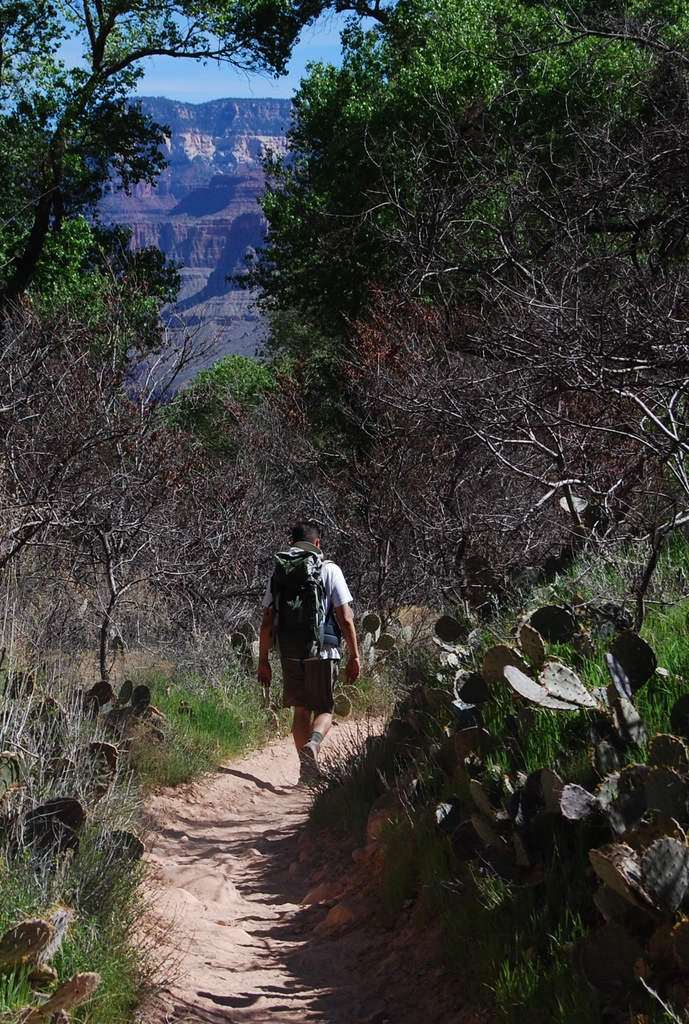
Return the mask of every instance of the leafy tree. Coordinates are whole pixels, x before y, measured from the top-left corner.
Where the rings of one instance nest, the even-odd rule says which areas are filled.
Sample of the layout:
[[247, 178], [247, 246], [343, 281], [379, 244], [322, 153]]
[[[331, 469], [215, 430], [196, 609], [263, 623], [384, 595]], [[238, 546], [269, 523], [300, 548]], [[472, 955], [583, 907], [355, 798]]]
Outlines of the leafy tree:
[[256, 405], [276, 388], [276, 380], [271, 368], [247, 356], [231, 355], [219, 360], [207, 369], [200, 371], [186, 387], [178, 393], [165, 410], [165, 417], [170, 426], [177, 426], [202, 443], [207, 451], [222, 455], [236, 448], [235, 427], [245, 417], [247, 407]]
[[[248, 4], [215, 0], [152, 0], [144, 4], [131, 0], [7, 0], [0, 9], [0, 298], [5, 303], [24, 293], [32, 284], [53, 240], [53, 254], [60, 249], [59, 236], [70, 220], [92, 214], [109, 183], [128, 191], [137, 182], [153, 183], [164, 162], [159, 149], [166, 129], [152, 122], [129, 97], [143, 73], [142, 63], [148, 57], [165, 55], [281, 73], [299, 31], [330, 5], [324, 0], [294, 6], [286, 0], [259, 0]], [[76, 39], [83, 47], [83, 61], [69, 68], [61, 58], [59, 47], [64, 38]]]
[[[262, 287], [267, 312], [295, 310], [307, 324], [325, 324], [328, 333], [346, 337], [349, 324], [369, 306], [370, 284], [406, 289], [417, 295], [452, 304], [475, 298], [480, 276], [505, 266], [503, 233], [508, 230], [510, 184], [528, 171], [532, 190], [549, 194], [567, 167], [572, 124], [601, 119], [598, 111], [622, 128], [627, 119], [640, 115], [640, 87], [687, 30], [687, 12], [674, 2], [601, 9], [586, 3], [556, 7], [515, 0], [464, 3], [456, 0], [402, 0], [378, 28], [368, 33], [353, 25], [343, 36], [344, 57], [341, 69], [316, 64], [296, 96], [287, 158], [276, 158], [267, 163], [271, 182], [263, 201], [271, 233], [251, 279]], [[547, 229], [539, 234], [532, 229], [522, 240], [533, 247], [525, 261], [548, 245]], [[540, 220], [533, 204], [530, 219], [535, 227]]]

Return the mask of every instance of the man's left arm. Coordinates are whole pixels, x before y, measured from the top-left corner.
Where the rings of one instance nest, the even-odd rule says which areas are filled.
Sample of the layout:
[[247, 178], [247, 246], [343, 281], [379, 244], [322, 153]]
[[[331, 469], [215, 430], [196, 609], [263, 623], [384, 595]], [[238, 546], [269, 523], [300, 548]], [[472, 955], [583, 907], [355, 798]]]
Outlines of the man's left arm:
[[354, 621], [350, 604], [344, 604], [334, 608], [335, 615], [348, 649], [348, 657], [345, 674], [348, 683], [353, 684], [361, 673], [357, 639]]

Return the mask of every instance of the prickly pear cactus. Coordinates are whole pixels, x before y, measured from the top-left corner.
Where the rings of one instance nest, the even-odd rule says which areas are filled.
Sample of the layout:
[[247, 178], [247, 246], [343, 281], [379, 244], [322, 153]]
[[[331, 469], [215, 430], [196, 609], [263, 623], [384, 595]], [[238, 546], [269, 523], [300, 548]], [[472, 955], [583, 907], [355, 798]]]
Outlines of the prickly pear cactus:
[[521, 655], [516, 649], [505, 645], [497, 645], [488, 649], [485, 654], [482, 670], [482, 675], [488, 684], [502, 680], [505, 667], [512, 666], [518, 669], [524, 674], [528, 674], [528, 667]]
[[671, 837], [665, 837], [656, 841], [645, 851], [641, 863], [641, 868], [644, 886], [656, 904], [665, 912], [673, 914], [678, 910], [684, 899], [689, 885], [689, 852], [686, 845]]
[[480, 673], [459, 669], [454, 678], [453, 687], [455, 698], [469, 704], [483, 704], [490, 698], [490, 691], [487, 682]]
[[651, 677], [655, 673], [657, 666], [657, 658], [653, 650], [648, 643], [635, 632], [629, 630], [622, 633], [613, 644], [610, 652], [618, 663], [622, 666], [630, 683], [633, 693], [639, 690]]
[[144, 684], [138, 684], [133, 690], [131, 697], [131, 704], [134, 714], [141, 715], [150, 704], [151, 700], [151, 692], [149, 687]]
[[561, 606], [549, 605], [538, 609], [531, 614], [528, 624], [539, 633], [547, 641], [553, 643], [566, 643], [571, 640], [578, 628], [575, 617], [569, 609]]
[[134, 688], [134, 685], [131, 679], [125, 679], [122, 684], [118, 693], [118, 703], [123, 706], [130, 702]]
[[0, 971], [7, 971], [25, 962], [38, 963], [41, 953], [48, 947], [54, 932], [53, 926], [47, 921], [40, 919], [31, 919], [20, 923], [4, 934], [0, 940]]
[[599, 709], [599, 704], [576, 674], [566, 666], [558, 663], [551, 662], [544, 666], [538, 680], [541, 685], [545, 687], [552, 696], [584, 708]]
[[484, 842], [486, 846], [505, 852], [508, 850], [508, 844], [504, 837], [500, 835], [494, 825], [485, 818], [478, 814], [471, 815], [471, 821], [477, 833]]
[[648, 752], [648, 761], [650, 765], [671, 768], [686, 774], [689, 770], [689, 748], [682, 738], [667, 734], [656, 734], [650, 741]]
[[343, 691], [339, 691], [334, 694], [334, 714], [339, 718], [346, 718], [351, 714], [352, 708], [351, 700], [349, 698]]
[[62, 1011], [67, 1011], [78, 1005], [93, 994], [100, 983], [100, 977], [97, 973], [78, 973], [68, 980], [62, 983], [48, 1000], [38, 1007], [31, 1009], [24, 1019], [25, 1024], [39, 1024]]
[[589, 857], [592, 866], [601, 881], [633, 905], [645, 910], [650, 904], [650, 900], [644, 889], [640, 859], [634, 850], [625, 844], [618, 844], [590, 850]]
[[364, 634], [368, 634], [372, 636], [374, 640], [377, 640], [380, 635], [382, 625], [380, 617], [374, 613], [368, 613], [363, 618], [361, 624], [361, 629]]
[[546, 688], [533, 680], [513, 665], [504, 665], [504, 677], [516, 693], [535, 704], [542, 707], [554, 710], [578, 710], [572, 703], [553, 697]]
[[521, 648], [525, 655], [537, 670], [544, 664], [546, 653], [546, 647], [544, 639], [541, 635], [533, 626], [528, 623], [524, 623], [521, 627], [519, 634], [519, 640]]
[[393, 650], [396, 645], [396, 638], [390, 633], [384, 632], [374, 641], [373, 646], [376, 650], [387, 653]]
[[623, 742], [630, 746], [644, 748], [647, 744], [648, 740], [646, 731], [640, 716], [633, 703], [621, 696], [612, 706], [614, 724]]
[[10, 788], [19, 784], [25, 776], [25, 764], [23, 756], [18, 753], [9, 751], [0, 752], [0, 801], [4, 797]]
[[449, 615], [443, 615], [435, 622], [435, 633], [438, 638], [445, 643], [451, 644], [458, 643], [466, 636], [467, 630], [465, 626], [455, 618]]
[[582, 972], [590, 984], [609, 996], [626, 995], [638, 985], [638, 974], [640, 967], [644, 962], [644, 951], [639, 942], [623, 928], [613, 924], [607, 924], [602, 928], [590, 933], [583, 944], [580, 956], [580, 964]]
[[631, 685], [630, 681], [622, 665], [616, 659], [612, 653], [609, 652], [604, 655], [604, 660], [617, 694], [620, 699], [631, 701], [633, 696]]
[[575, 784], [568, 784], [563, 789], [560, 799], [560, 809], [564, 817], [571, 821], [579, 821], [589, 818], [596, 812], [600, 810], [600, 803], [594, 795], [579, 785]]

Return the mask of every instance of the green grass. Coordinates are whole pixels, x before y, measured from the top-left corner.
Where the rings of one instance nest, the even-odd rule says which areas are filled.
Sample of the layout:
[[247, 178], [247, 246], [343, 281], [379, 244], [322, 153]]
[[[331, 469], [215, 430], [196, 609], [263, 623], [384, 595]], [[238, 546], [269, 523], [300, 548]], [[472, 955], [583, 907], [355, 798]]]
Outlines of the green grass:
[[152, 703], [166, 715], [166, 742], [159, 745], [134, 745], [131, 757], [133, 767], [145, 788], [186, 783], [217, 767], [222, 761], [238, 756], [266, 741], [271, 734], [269, 721], [262, 703], [262, 694], [255, 680], [239, 674], [221, 680], [192, 674], [184, 676], [148, 676], [138, 680], [150, 686]]

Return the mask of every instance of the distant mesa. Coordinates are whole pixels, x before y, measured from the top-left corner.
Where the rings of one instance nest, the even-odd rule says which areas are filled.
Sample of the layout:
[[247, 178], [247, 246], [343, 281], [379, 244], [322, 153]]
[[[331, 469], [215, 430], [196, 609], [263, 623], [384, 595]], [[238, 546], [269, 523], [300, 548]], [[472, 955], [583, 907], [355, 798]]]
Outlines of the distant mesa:
[[222, 99], [199, 104], [183, 103], [158, 97], [140, 97], [142, 110], [170, 130], [164, 153], [169, 162], [155, 186], [134, 186], [130, 196], [113, 190], [100, 205], [102, 222], [131, 225], [135, 247], [158, 246], [170, 259], [183, 263], [182, 285], [176, 311], [181, 322], [199, 324], [204, 337], [218, 336], [214, 358], [233, 353], [253, 355], [263, 339], [264, 326], [252, 306], [254, 296], [242, 289], [232, 287], [226, 276], [242, 272], [247, 255], [262, 244], [266, 223], [257, 199], [265, 187], [261, 159], [268, 151], [285, 152], [285, 135], [290, 121], [291, 101], [286, 99]]

